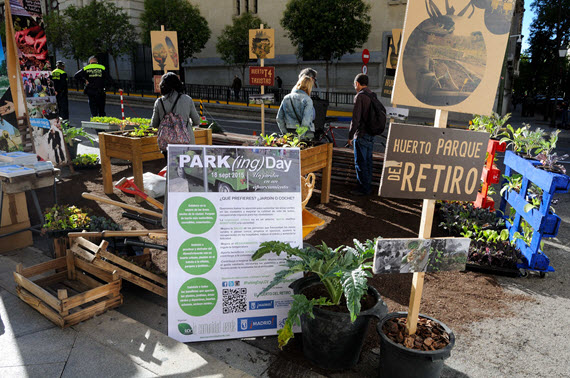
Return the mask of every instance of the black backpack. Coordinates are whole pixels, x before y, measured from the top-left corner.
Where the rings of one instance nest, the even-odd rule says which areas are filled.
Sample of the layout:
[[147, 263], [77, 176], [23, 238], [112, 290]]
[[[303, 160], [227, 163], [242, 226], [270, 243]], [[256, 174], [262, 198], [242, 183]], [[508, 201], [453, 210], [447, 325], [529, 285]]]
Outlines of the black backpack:
[[375, 93], [370, 94], [365, 91], [362, 92], [371, 99], [371, 104], [368, 118], [365, 129], [368, 134], [374, 136], [382, 134], [385, 128], [387, 119], [386, 114], [386, 110], [384, 106], [377, 97]]

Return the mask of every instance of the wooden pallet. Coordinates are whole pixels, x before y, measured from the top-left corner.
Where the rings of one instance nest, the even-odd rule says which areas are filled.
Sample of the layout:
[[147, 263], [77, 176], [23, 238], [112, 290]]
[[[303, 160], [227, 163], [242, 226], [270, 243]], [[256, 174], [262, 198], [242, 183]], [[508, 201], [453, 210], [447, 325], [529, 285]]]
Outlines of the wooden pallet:
[[[22, 264], [18, 264], [14, 276], [18, 297], [42, 314], [51, 321], [62, 328], [68, 327], [93, 317], [122, 304], [123, 298], [120, 292], [122, 282], [116, 273], [111, 273], [90, 264], [73, 255], [69, 250], [65, 256], [27, 268], [23, 268]], [[34, 280], [30, 278], [36, 276], [42, 276]]]
[[[119, 277], [149, 291], [166, 298], [167, 296], [167, 279], [150, 272], [122, 258], [107, 251], [108, 242], [104, 241], [97, 245], [89, 241], [83, 237], [77, 237], [72, 240], [70, 249], [75, 255], [79, 256], [91, 264], [108, 272], [116, 272]], [[135, 257], [138, 263], [144, 264], [152, 258], [149, 252]]]

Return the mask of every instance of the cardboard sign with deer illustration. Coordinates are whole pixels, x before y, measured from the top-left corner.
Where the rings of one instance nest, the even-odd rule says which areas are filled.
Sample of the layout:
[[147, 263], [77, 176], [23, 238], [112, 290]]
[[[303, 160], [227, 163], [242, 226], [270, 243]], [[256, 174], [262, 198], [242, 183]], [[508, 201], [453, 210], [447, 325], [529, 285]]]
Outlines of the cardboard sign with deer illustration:
[[396, 104], [476, 114], [488, 114], [492, 111], [503, 61], [502, 57], [507, 45], [515, 1], [508, 0], [479, 1], [475, 0], [420, 0], [408, 2], [403, 35], [404, 39], [399, 56], [392, 102]]

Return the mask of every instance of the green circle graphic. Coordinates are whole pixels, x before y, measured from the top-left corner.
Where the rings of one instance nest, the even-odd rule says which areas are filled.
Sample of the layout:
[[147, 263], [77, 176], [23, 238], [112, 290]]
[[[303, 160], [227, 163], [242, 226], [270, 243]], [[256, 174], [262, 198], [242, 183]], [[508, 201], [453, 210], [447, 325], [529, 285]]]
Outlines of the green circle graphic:
[[185, 282], [178, 291], [178, 304], [183, 311], [189, 315], [194, 316], [202, 316], [208, 314], [215, 306], [217, 302], [218, 293], [213, 283], [207, 279], [201, 278], [194, 278]]
[[178, 262], [181, 268], [186, 272], [190, 274], [197, 275], [205, 274], [211, 270], [217, 261], [217, 250], [212, 242], [202, 237], [194, 237], [185, 241], [180, 247], [178, 251]]
[[196, 196], [189, 198], [182, 203], [178, 210], [177, 216], [180, 226], [186, 231], [193, 234], [202, 234], [210, 230], [214, 225], [216, 221], [217, 215], [216, 209], [212, 202], [203, 197]]

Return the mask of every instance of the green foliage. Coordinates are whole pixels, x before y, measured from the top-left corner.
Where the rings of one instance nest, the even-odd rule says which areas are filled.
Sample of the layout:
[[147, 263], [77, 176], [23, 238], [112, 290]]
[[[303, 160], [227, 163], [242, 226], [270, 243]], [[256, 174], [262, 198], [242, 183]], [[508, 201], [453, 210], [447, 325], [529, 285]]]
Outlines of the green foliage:
[[195, 55], [202, 51], [210, 37], [211, 33], [207, 20], [201, 15], [199, 7], [186, 0], [144, 0], [144, 10], [140, 19], [141, 36], [144, 44], [150, 45], [150, 31], [160, 31], [163, 24], [165, 31], [177, 31], [179, 54], [181, 60], [180, 65], [185, 60], [195, 58]]
[[128, 117], [124, 120], [114, 117], [110, 117], [107, 116], [103, 117], [91, 117], [91, 122], [108, 123], [106, 124], [119, 126], [122, 131], [128, 126], [150, 126], [151, 122], [151, 118], [134, 118]]
[[233, 17], [231, 25], [226, 25], [217, 40], [216, 45], [216, 50], [223, 61], [230, 65], [238, 67], [241, 72], [242, 81], [245, 76], [245, 69], [248, 65], [249, 61], [249, 29], [259, 29], [262, 23], [266, 29], [271, 27], [268, 24], [256, 16], [246, 12], [238, 17]]
[[[136, 32], [128, 14], [112, 2], [106, 1], [92, 1], [83, 7], [69, 6], [61, 13], [52, 12], [44, 19], [48, 40], [55, 47], [59, 48], [67, 58], [73, 58], [79, 60], [87, 60], [89, 56], [101, 53], [110, 54], [116, 62], [117, 57], [132, 52], [136, 45]], [[117, 79], [119, 78], [116, 70]]]
[[328, 298], [323, 297], [309, 301], [304, 295], [293, 295], [294, 300], [284, 328], [279, 334], [279, 344], [280, 348], [285, 345], [292, 336], [291, 328], [293, 324], [298, 324], [300, 315], [305, 314], [313, 318], [312, 309], [314, 305], [338, 305], [344, 293], [351, 319], [355, 321], [360, 312], [360, 302], [367, 291], [367, 280], [371, 277], [372, 261], [376, 240], [367, 240], [364, 244], [354, 239], [354, 247], [341, 246], [335, 249], [328, 247], [324, 242], [316, 248], [311, 247], [303, 248], [292, 247], [287, 243], [273, 241], [261, 243], [259, 248], [252, 257], [254, 261], [272, 252], [278, 255], [284, 252], [287, 256], [286, 263], [287, 269], [277, 272], [268, 286], [257, 295], [262, 295], [275, 286], [281, 283], [288, 277], [300, 272], [316, 274], [328, 292]]
[[90, 141], [92, 146], [94, 145], [94, 139], [87, 133], [81, 128], [71, 126], [68, 121], [61, 121], [61, 128], [64, 138], [65, 143], [71, 146], [73, 145], [74, 138], [81, 136], [86, 138]]
[[489, 133], [491, 139], [496, 139], [505, 132], [505, 128], [511, 125], [505, 125], [511, 115], [510, 113], [502, 117], [500, 117], [497, 113], [493, 113], [491, 116], [487, 116], [475, 115], [470, 124], [469, 129], [476, 131], [484, 131]]
[[500, 195], [503, 196], [505, 191], [509, 191], [513, 190], [519, 193], [521, 188], [522, 188], [522, 184], [523, 176], [520, 174], [511, 174], [511, 176], [502, 175], [502, 177], [506, 180], [504, 183], [502, 189], [501, 187]]
[[78, 154], [76, 158], [72, 160], [74, 166], [94, 166], [98, 164], [99, 162], [99, 156], [96, 154]]
[[475, 208], [471, 202], [443, 202], [438, 213], [442, 221], [440, 222], [439, 227], [447, 230], [450, 236], [459, 236], [463, 233], [470, 231], [476, 233], [480, 230], [500, 230], [505, 227], [504, 220], [494, 212], [489, 211], [489, 209]]
[[44, 212], [45, 222], [43, 226], [43, 229], [48, 231], [78, 229], [86, 229], [89, 227], [90, 219], [86, 210], [80, 209], [75, 206], [61, 205], [55, 205]]
[[297, 55], [306, 59], [327, 61], [327, 89], [328, 87], [328, 65], [335, 59], [339, 59], [347, 53], [354, 53], [356, 48], [361, 48], [368, 39], [371, 29], [371, 19], [369, 14], [371, 6], [363, 0], [289, 0], [280, 23], [285, 30], [293, 45], [297, 50]]
[[255, 143], [256, 146], [283, 147], [296, 147], [303, 148], [307, 147], [307, 143], [304, 140], [304, 136], [307, 132], [309, 130], [308, 127], [302, 126], [297, 126], [296, 133], [287, 133], [281, 136], [276, 133], [269, 135], [261, 135]]
[[104, 217], [92, 216], [89, 218], [91, 219], [89, 227], [89, 231], [95, 232], [99, 232], [107, 230], [116, 231], [121, 230], [121, 226], [114, 222], [110, 219]]
[[134, 137], [140, 137], [155, 136], [158, 131], [158, 129], [145, 124], [141, 124], [141, 125], [136, 126], [133, 131], [129, 132], [129, 136]]
[[541, 148], [544, 141], [544, 136], [545, 134], [543, 130], [539, 128], [533, 131], [530, 128], [530, 124], [523, 124], [522, 128], [515, 129], [510, 125], [505, 126], [507, 130], [502, 134], [505, 135], [501, 140], [501, 142], [507, 142], [507, 147], [512, 147], [513, 151], [520, 153], [526, 157], [531, 158], [534, 150]]

